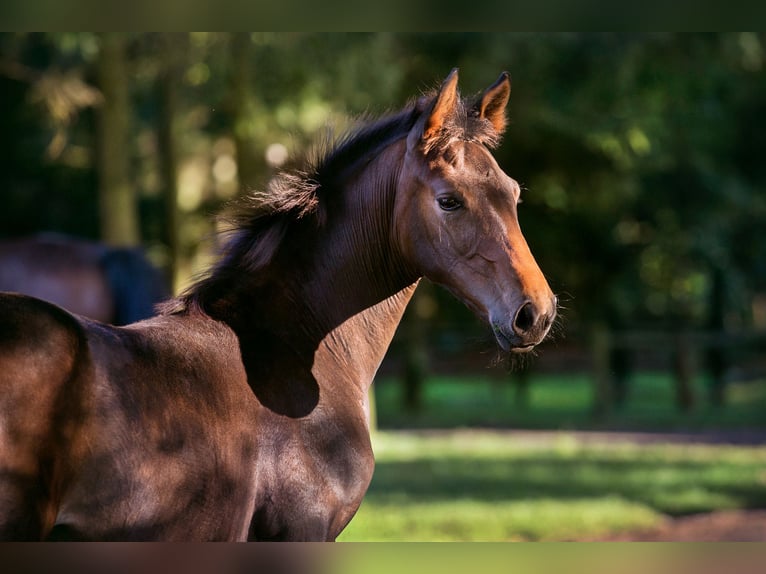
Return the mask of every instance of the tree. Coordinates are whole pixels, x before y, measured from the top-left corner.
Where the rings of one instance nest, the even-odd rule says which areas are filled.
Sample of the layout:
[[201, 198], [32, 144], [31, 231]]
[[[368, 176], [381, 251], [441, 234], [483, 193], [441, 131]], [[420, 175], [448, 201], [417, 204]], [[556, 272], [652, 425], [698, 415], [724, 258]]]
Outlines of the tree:
[[254, 159], [253, 154], [255, 146], [252, 132], [249, 128], [253, 111], [253, 96], [252, 92], [253, 70], [253, 55], [252, 42], [249, 33], [232, 33], [230, 40], [230, 68], [228, 82], [228, 89], [227, 106], [230, 125], [236, 149], [236, 157], [238, 177], [241, 187], [246, 189], [253, 186], [258, 180], [258, 172], [259, 164]]
[[128, 37], [120, 33], [104, 33], [99, 36], [100, 48], [97, 64], [98, 83], [104, 99], [97, 110], [97, 133], [100, 216], [102, 240], [109, 244], [120, 246], [137, 246], [141, 240], [135, 190], [131, 173], [131, 119], [130, 84], [127, 53]]
[[181, 257], [180, 240], [180, 228], [178, 202], [178, 118], [180, 93], [188, 48], [188, 36], [184, 34], [164, 33], [159, 38], [160, 51], [163, 55], [157, 80], [157, 87], [159, 106], [157, 134], [158, 138], [159, 168], [164, 188], [165, 206], [165, 241], [168, 247], [169, 258], [168, 272], [174, 291], [178, 284], [178, 263]]

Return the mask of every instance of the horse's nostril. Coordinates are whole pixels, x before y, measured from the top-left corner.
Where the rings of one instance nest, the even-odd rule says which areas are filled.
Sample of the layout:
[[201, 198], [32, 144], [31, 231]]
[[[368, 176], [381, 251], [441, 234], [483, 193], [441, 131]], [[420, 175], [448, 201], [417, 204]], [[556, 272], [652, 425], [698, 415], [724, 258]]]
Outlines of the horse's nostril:
[[534, 307], [531, 303], [527, 302], [518, 309], [513, 325], [515, 332], [520, 335], [525, 333], [531, 329], [535, 324], [537, 318], [537, 314]]

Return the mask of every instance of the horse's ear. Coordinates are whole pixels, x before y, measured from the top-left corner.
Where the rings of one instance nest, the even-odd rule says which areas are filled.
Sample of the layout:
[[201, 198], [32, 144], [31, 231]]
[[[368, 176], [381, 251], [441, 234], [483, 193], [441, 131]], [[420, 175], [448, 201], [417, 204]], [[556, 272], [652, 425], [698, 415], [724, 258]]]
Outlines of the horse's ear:
[[505, 109], [508, 102], [511, 90], [510, 76], [507, 72], [503, 72], [497, 80], [488, 88], [483, 93], [473, 108], [478, 117], [486, 119], [490, 121], [499, 135], [505, 131], [506, 121]]
[[438, 136], [443, 126], [454, 113], [458, 99], [457, 87], [458, 79], [458, 69], [454, 68], [443, 82], [432, 108], [424, 124], [422, 135], [422, 141], [427, 142]]

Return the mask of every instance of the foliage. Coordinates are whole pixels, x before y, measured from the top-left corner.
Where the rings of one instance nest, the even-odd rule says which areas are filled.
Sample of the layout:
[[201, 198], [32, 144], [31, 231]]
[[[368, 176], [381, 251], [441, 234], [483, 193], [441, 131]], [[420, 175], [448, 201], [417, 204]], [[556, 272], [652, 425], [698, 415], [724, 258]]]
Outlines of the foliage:
[[595, 539], [610, 533], [657, 526], [666, 514], [677, 515], [723, 509], [758, 507], [766, 503], [763, 486], [766, 451], [763, 447], [742, 447], [677, 444], [644, 444], [589, 442], [565, 432], [543, 440], [511, 432], [461, 431], [442, 433], [385, 432], [375, 435], [376, 471], [362, 507], [340, 538], [345, 541], [374, 540], [422, 541], [427, 540], [554, 540]]
[[[464, 92], [483, 90], [504, 68], [512, 72], [511, 125], [497, 158], [524, 185], [521, 224], [536, 255], [567, 308], [566, 323], [572, 332], [585, 322], [607, 321], [616, 326], [647, 324], [704, 326], [720, 315], [726, 327], [752, 326], [753, 297], [766, 289], [765, 238], [760, 228], [766, 215], [766, 169], [759, 155], [765, 144], [762, 126], [766, 113], [763, 35], [744, 33], [698, 34], [376, 34], [189, 33], [177, 116], [179, 137], [178, 196], [181, 268], [189, 275], [208, 261], [211, 214], [242, 189], [260, 185], [285, 158], [301, 156], [329, 125], [347, 126], [354, 115], [382, 112], [437, 84], [453, 66], [460, 66]], [[98, 234], [92, 109], [100, 103], [92, 84], [100, 37], [86, 33], [4, 34], [0, 37], [0, 129], [3, 134], [0, 161], [4, 208], [0, 224], [3, 235], [19, 235], [43, 229], [65, 231], [92, 237]], [[162, 114], [156, 91], [167, 54], [167, 34], [131, 34], [129, 49], [134, 113], [131, 164], [141, 206], [143, 240], [158, 261], [168, 257], [162, 179], [158, 174], [156, 127]], [[234, 97], [235, 78], [241, 73], [233, 54], [237, 38], [245, 40], [247, 74], [244, 97]], [[237, 153], [261, 176], [245, 183], [237, 179]], [[453, 303], [438, 295], [440, 315], [465, 318]], [[722, 299], [713, 297], [715, 273], [724, 278]]]

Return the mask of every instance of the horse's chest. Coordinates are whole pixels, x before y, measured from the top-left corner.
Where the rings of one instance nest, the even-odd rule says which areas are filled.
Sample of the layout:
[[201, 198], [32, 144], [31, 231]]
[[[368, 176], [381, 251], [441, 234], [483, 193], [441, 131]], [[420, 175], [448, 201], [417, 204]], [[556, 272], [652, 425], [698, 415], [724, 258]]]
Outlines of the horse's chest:
[[256, 502], [250, 530], [250, 538], [260, 540], [278, 539], [291, 540], [334, 540], [355, 513], [369, 484], [375, 464], [367, 435], [364, 440], [345, 437], [324, 441], [302, 442], [293, 437], [281, 444], [270, 444], [260, 453], [256, 479]]

